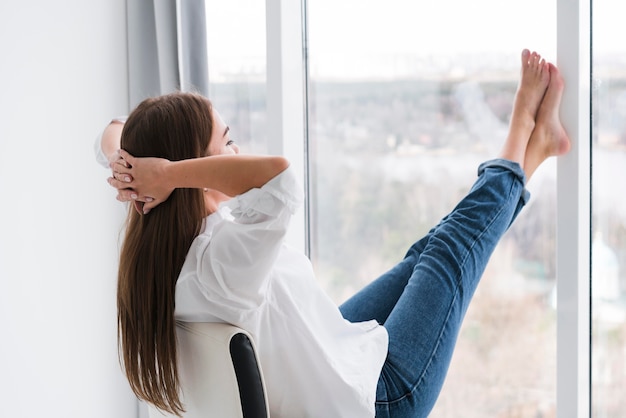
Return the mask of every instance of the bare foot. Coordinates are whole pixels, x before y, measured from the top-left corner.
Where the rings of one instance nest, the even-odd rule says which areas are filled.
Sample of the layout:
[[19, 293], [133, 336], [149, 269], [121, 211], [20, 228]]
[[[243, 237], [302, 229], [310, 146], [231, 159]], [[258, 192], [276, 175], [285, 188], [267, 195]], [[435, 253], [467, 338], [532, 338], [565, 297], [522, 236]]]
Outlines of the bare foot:
[[521, 72], [519, 85], [516, 94], [512, 112], [508, 135], [499, 157], [518, 162], [522, 167], [524, 163], [527, 145], [536, 124], [535, 119], [549, 84], [550, 80], [549, 64], [537, 53], [524, 49], [521, 55]]
[[571, 147], [571, 142], [560, 120], [559, 111], [561, 101], [564, 87], [564, 82], [559, 70], [553, 64], [548, 64], [550, 73], [550, 82], [537, 113], [536, 126], [529, 142], [526, 154], [524, 167], [528, 179], [532, 175], [537, 167], [546, 159], [550, 157], [562, 155], [568, 152]]
[[540, 55], [535, 52], [531, 52], [525, 48], [522, 52], [521, 62], [522, 60], [520, 81], [515, 99], [512, 118], [513, 120], [516, 116], [522, 118], [525, 122], [529, 120], [534, 123], [536, 115], [550, 81], [550, 76], [549, 65]]
[[[558, 68], [549, 63], [550, 73], [550, 82], [544, 98], [538, 111], [536, 125], [536, 129], [543, 133], [536, 138], [533, 134], [533, 139], [542, 139], [542, 145], [545, 149], [547, 157], [562, 155], [568, 152], [571, 146], [570, 140], [560, 120], [559, 111], [564, 85], [563, 79]], [[529, 146], [534, 146], [532, 139]]]

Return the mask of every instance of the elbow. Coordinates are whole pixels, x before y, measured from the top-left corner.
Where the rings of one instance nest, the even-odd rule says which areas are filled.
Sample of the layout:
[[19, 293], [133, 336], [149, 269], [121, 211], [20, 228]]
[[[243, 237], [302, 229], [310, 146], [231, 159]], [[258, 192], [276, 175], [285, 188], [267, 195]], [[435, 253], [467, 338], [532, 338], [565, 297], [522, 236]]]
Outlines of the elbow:
[[260, 187], [264, 185], [271, 180], [278, 176], [289, 168], [290, 164], [289, 160], [282, 156], [268, 156], [264, 161], [262, 170], [258, 172], [259, 176], [257, 179], [259, 180], [256, 187]]
[[289, 160], [284, 157], [280, 156], [277, 156], [273, 158], [272, 166], [273, 164], [273, 170], [277, 173], [275, 174], [279, 174], [286, 170], [290, 165], [290, 164]]

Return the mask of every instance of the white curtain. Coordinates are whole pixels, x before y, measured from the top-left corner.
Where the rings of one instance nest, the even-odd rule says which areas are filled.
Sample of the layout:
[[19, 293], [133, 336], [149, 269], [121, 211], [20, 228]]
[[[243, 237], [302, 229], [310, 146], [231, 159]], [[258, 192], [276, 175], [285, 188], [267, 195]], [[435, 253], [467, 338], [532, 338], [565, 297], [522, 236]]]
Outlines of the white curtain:
[[177, 90], [197, 92], [208, 96], [208, 75], [205, 6], [205, 0], [127, 0], [127, 15], [129, 75], [129, 96], [130, 107], [134, 108], [144, 98], [172, 92]]

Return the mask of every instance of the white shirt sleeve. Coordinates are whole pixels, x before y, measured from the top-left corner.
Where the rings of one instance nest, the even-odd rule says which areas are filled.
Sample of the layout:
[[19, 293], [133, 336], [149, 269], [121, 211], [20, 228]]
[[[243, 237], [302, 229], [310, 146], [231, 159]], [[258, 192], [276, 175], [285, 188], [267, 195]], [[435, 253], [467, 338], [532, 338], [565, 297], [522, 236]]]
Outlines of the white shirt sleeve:
[[232, 292], [255, 299], [264, 294], [267, 279], [274, 268], [277, 257], [289, 225], [291, 217], [303, 201], [303, 193], [291, 168], [288, 168], [259, 189], [253, 189], [237, 197], [226, 203], [235, 219], [222, 222], [215, 227], [207, 250], [203, 256], [202, 265], [207, 271], [199, 272], [200, 281], [208, 280], [207, 285], [211, 287], [217, 284], [226, 293]]
[[[94, 143], [94, 149], [96, 160], [96, 162], [105, 168], [109, 169], [109, 163], [107, 158], [104, 154], [102, 150], [102, 139], [104, 128], [97, 137]], [[122, 116], [124, 117], [119, 117], [112, 119], [110, 123], [117, 122], [122, 124], [126, 122], [127, 116]]]

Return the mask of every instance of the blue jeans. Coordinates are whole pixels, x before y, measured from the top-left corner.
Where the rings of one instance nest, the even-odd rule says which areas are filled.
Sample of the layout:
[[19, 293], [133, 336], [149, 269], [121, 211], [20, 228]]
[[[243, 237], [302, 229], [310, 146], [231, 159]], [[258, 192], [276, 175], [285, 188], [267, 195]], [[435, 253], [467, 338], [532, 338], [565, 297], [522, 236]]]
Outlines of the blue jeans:
[[529, 193], [524, 189], [525, 177], [520, 165], [507, 160], [497, 159], [480, 164], [478, 178], [466, 197], [424, 237], [412, 245], [401, 262], [339, 306], [343, 316], [353, 322], [375, 319], [387, 329], [389, 336], [388, 354], [380, 376], [377, 388], [376, 417], [426, 417], [432, 409], [441, 390], [450, 363], [460, 327], [468, 306], [493, 250], [529, 198]]

